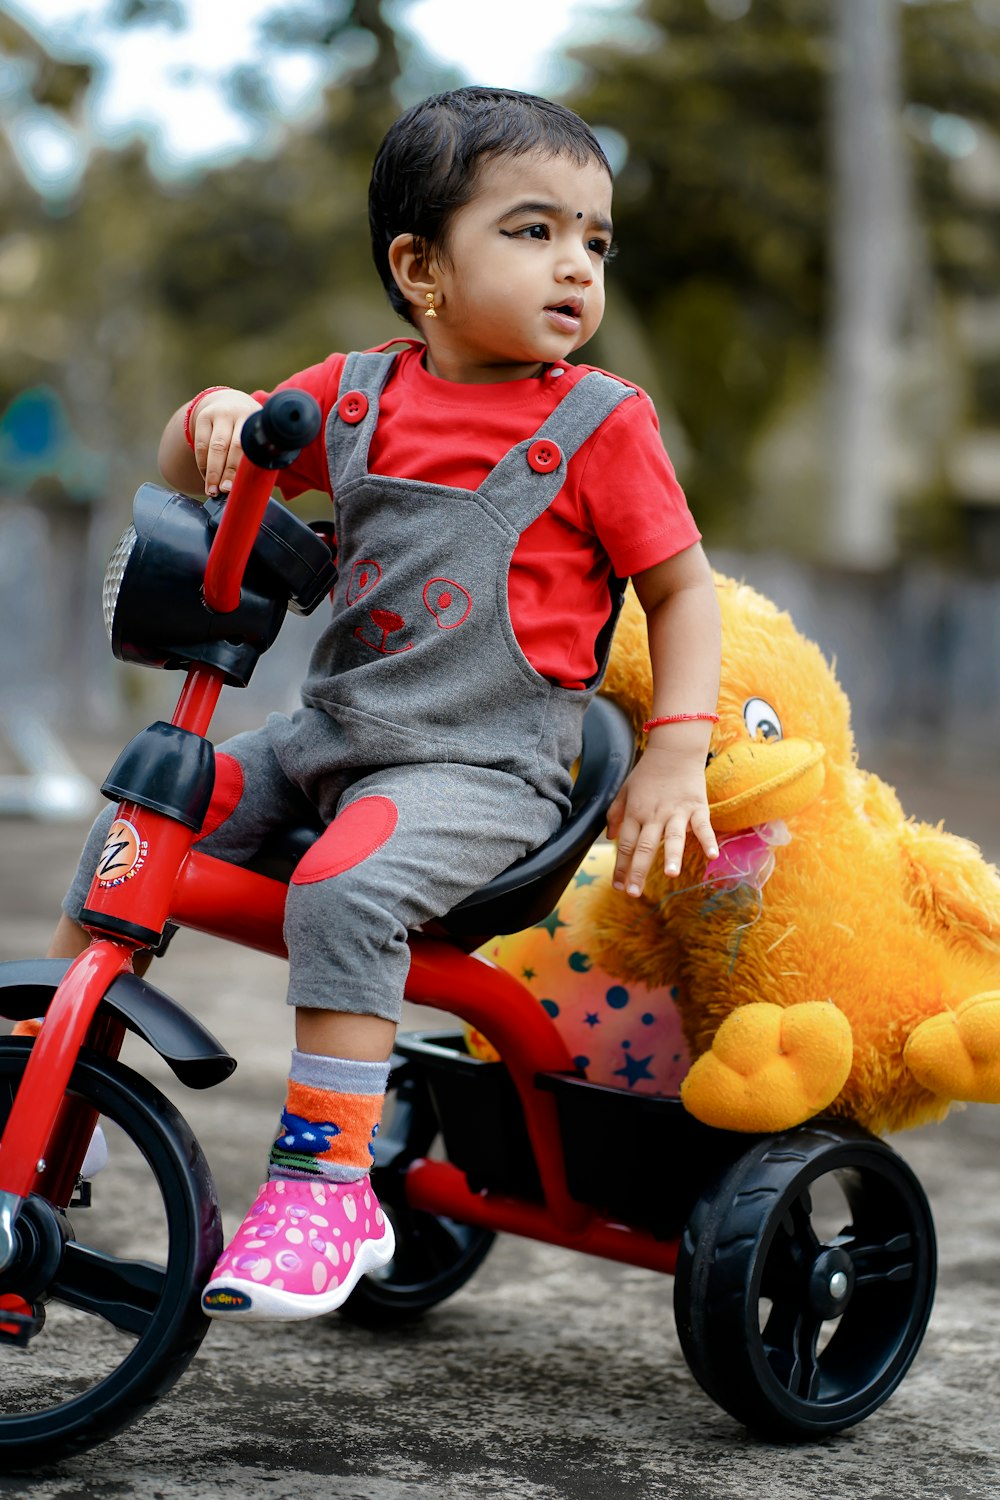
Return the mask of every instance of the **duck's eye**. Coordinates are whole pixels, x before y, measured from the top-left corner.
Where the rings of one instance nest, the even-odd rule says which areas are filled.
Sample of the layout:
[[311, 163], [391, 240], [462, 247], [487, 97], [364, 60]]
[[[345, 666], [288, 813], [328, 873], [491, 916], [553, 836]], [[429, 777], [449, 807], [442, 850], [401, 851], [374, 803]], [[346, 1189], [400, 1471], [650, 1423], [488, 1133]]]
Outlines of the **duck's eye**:
[[744, 720], [751, 738], [767, 741], [780, 740], [783, 732], [780, 719], [773, 707], [761, 698], [751, 698], [745, 705], [743, 711]]

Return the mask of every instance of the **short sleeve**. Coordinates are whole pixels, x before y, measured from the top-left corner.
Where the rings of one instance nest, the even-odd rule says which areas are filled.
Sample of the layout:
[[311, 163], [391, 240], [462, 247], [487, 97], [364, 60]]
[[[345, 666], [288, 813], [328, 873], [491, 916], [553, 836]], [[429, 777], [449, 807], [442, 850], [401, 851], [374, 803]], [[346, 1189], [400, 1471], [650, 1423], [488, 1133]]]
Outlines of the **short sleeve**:
[[312, 395], [320, 405], [322, 420], [318, 436], [299, 455], [292, 465], [279, 472], [276, 483], [283, 497], [288, 501], [309, 490], [331, 493], [325, 439], [326, 419], [336, 400], [346, 355], [333, 354], [321, 363], [311, 366], [281, 382], [270, 391], [262, 390], [253, 392], [254, 398], [262, 402], [275, 392], [288, 389], [301, 389]]
[[653, 402], [640, 390], [635, 397], [627, 398], [597, 431], [580, 482], [581, 497], [589, 513], [593, 528], [619, 577], [628, 577], [640, 573], [695, 544], [702, 537], [664, 447]]

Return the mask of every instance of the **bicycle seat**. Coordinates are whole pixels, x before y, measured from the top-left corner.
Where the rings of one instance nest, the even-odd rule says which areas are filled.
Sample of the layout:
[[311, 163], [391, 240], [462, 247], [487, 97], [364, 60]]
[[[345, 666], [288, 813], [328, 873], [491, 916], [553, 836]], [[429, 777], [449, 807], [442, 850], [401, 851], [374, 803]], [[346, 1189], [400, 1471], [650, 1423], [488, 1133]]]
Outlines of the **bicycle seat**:
[[[522, 930], [543, 919], [554, 907], [586, 851], [604, 829], [606, 812], [635, 761], [635, 736], [626, 714], [607, 698], [594, 697], [584, 717], [582, 749], [567, 819], [550, 839], [469, 896], [436, 924], [455, 938], [479, 938]], [[287, 883], [299, 861], [324, 829], [317, 823], [283, 830], [268, 839], [245, 867]]]

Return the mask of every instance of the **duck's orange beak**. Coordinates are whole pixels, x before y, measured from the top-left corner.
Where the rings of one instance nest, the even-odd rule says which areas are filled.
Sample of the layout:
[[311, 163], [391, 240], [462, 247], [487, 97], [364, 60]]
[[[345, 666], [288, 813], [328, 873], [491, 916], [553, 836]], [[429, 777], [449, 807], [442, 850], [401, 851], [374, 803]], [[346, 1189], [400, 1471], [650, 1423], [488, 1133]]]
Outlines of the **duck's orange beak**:
[[820, 743], [799, 737], [779, 740], [739, 741], [717, 752], [709, 763], [706, 772], [706, 783], [713, 828], [720, 834], [733, 833], [776, 819], [784, 819], [802, 810], [818, 796], [825, 782], [825, 749]]

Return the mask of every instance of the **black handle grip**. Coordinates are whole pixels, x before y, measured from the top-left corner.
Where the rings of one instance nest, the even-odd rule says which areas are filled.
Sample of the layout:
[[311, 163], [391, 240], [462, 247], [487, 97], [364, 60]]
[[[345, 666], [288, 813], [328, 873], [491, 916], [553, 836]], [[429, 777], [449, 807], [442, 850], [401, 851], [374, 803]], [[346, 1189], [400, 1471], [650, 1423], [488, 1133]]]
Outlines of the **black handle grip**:
[[245, 456], [257, 467], [270, 470], [286, 467], [295, 460], [302, 449], [318, 435], [322, 419], [318, 402], [306, 391], [290, 388], [271, 395], [261, 409], [247, 417], [241, 432], [241, 443]]

